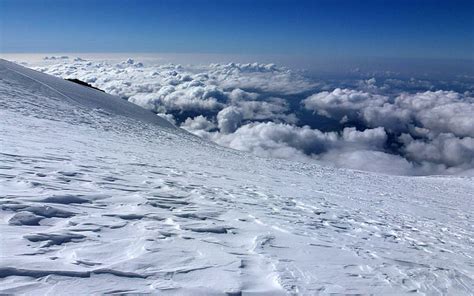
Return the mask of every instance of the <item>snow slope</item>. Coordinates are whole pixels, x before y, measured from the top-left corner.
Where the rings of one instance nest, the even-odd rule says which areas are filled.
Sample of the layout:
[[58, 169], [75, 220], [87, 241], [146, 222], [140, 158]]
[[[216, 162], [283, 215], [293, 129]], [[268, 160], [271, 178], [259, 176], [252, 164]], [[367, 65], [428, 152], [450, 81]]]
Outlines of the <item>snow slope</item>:
[[[0, 65], [1, 77], [4, 83], [13, 87], [22, 88], [26, 91], [37, 95], [41, 94], [47, 99], [49, 108], [55, 108], [55, 105], [66, 105], [65, 109], [71, 109], [71, 105], [75, 107], [80, 106], [86, 109], [102, 110], [111, 114], [124, 116], [146, 122], [169, 128], [174, 128], [169, 122], [157, 116], [152, 113], [126, 101], [91, 88], [86, 87], [48, 75], [43, 74], [38, 72], [1, 59]], [[15, 99], [11, 97], [10, 103], [15, 104]], [[8, 86], [4, 86], [4, 91], [8, 90]], [[30, 107], [35, 104], [30, 103]]]
[[193, 295], [206, 294], [252, 295], [358, 293], [368, 294], [473, 295], [474, 283], [473, 179], [468, 177], [414, 177], [392, 176], [323, 167], [313, 164], [262, 158], [216, 146], [172, 127], [168, 122], [126, 101], [0, 60], [0, 292], [39, 295], [123, 293], [139, 293]]

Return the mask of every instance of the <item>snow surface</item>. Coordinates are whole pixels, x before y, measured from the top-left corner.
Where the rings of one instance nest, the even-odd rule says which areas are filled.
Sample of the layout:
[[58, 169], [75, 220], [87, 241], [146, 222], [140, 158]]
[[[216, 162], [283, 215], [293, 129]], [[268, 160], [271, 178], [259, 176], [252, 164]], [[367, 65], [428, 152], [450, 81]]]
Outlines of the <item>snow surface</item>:
[[0, 65], [0, 293], [45, 294], [151, 293], [188, 295], [209, 294], [251, 294], [382, 294], [473, 295], [474, 284], [473, 177], [419, 177], [393, 176], [325, 167], [314, 164], [264, 158], [220, 147], [175, 128], [163, 119], [126, 101], [1, 60]]

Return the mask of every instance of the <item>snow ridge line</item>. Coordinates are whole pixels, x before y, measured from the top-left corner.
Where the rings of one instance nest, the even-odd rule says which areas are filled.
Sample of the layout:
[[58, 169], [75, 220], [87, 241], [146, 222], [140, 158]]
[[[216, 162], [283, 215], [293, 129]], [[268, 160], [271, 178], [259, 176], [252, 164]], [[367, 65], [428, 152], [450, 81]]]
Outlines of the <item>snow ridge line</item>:
[[77, 100], [75, 100], [51, 86], [32, 77], [28, 75], [15, 70], [7, 66], [5, 68], [16, 73], [31, 80], [35, 81], [35, 82], [40, 84], [59, 94], [65, 98], [75, 103], [80, 104]]

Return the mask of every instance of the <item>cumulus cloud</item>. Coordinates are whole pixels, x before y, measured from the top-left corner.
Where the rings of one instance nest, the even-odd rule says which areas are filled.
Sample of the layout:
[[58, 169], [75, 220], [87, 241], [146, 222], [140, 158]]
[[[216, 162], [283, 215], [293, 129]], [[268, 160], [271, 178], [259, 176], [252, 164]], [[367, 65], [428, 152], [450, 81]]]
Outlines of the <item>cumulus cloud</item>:
[[241, 127], [231, 134], [223, 135], [215, 135], [214, 140], [222, 145], [239, 150], [250, 151], [262, 156], [273, 156], [283, 158], [293, 158], [293, 153], [299, 158], [305, 158], [304, 155], [308, 156], [326, 151], [331, 144], [336, 142], [338, 137], [336, 133], [324, 133], [318, 130], [313, 130], [307, 126], [301, 127], [286, 124], [268, 122], [264, 123], [251, 123]]
[[458, 136], [474, 136], [474, 119], [473, 115], [474, 107], [473, 98], [465, 97], [455, 91], [429, 91], [413, 94], [403, 93], [394, 99], [386, 96], [348, 89], [336, 89], [331, 92], [321, 92], [313, 95], [302, 101], [305, 108], [327, 117], [341, 120], [345, 118], [350, 120], [359, 121], [371, 127], [382, 126], [393, 131], [403, 131], [413, 127], [424, 128], [435, 134], [450, 132]]
[[296, 94], [306, 90], [309, 90], [315, 87], [316, 83], [299, 75], [291, 70], [271, 64], [261, 64], [257, 63], [247, 64], [230, 63], [225, 65], [217, 64], [210, 65], [209, 72], [209, 77], [220, 85], [225, 88], [237, 88], [252, 89], [259, 92], [277, 93], [284, 94]]
[[474, 102], [473, 98], [465, 97], [458, 93], [451, 91], [426, 91], [428, 92], [418, 93], [414, 95], [406, 94], [402, 94], [396, 99], [395, 104], [399, 112], [404, 111], [409, 112], [411, 116], [416, 122], [420, 126], [435, 134], [444, 133], [452, 133], [457, 136], [462, 137], [467, 136], [474, 137]]
[[359, 131], [352, 127], [346, 127], [342, 132], [342, 138], [345, 142], [344, 146], [347, 146], [347, 144], [353, 144], [352, 148], [359, 146], [364, 147], [369, 147], [374, 150], [379, 149], [383, 149], [384, 144], [385, 144], [387, 139], [387, 135], [383, 127], [379, 127], [372, 129], [367, 129], [363, 131]]
[[237, 108], [233, 106], [229, 106], [221, 110], [217, 115], [218, 126], [220, 131], [225, 134], [232, 133], [239, 127], [243, 119], [243, 115], [238, 108]]
[[316, 161], [341, 167], [373, 171], [391, 174], [412, 174], [414, 170], [413, 165], [402, 157], [383, 152], [383, 147], [387, 137], [383, 128], [367, 129], [363, 131], [359, 131], [354, 128], [346, 128], [341, 132], [322, 132], [318, 130], [312, 129], [307, 126], [301, 127], [285, 124], [268, 122], [266, 123], [253, 123], [242, 126], [233, 133], [223, 134], [218, 132], [201, 134], [201, 136], [211, 139], [219, 144], [239, 150], [248, 151], [260, 156], [293, 159], [301, 161]]
[[359, 111], [370, 107], [381, 106], [387, 101], [387, 97], [372, 94], [357, 90], [336, 88], [332, 92], [326, 91], [314, 94], [302, 101], [306, 109], [312, 110], [321, 115], [338, 119], [342, 119], [344, 117], [350, 117], [354, 118], [359, 116]]
[[200, 115], [193, 118], [187, 118], [181, 126], [183, 128], [190, 131], [209, 131], [213, 129], [215, 129], [215, 124], [203, 116], [201, 115]]
[[415, 139], [410, 135], [404, 134], [400, 137], [404, 144], [403, 150], [408, 158], [427, 165], [432, 164], [440, 166], [444, 168], [448, 168], [453, 171], [466, 170], [474, 167], [474, 138], [468, 137], [459, 138], [450, 133], [443, 133], [430, 140], [422, 139]]
[[359, 121], [371, 126], [383, 126], [392, 129], [399, 129], [407, 120], [404, 114], [399, 112], [394, 112], [393, 106], [390, 102], [389, 97], [382, 95], [370, 93], [358, 90], [337, 88], [330, 92], [326, 91], [314, 94], [303, 100], [302, 103], [306, 109], [310, 110], [320, 115], [339, 120], [343, 123], [349, 121]]
[[[208, 66], [149, 65], [130, 59], [116, 64], [98, 61], [87, 61], [80, 59], [56, 59], [53, 65], [49, 59], [48, 64], [38, 69], [44, 72], [65, 78], [77, 78], [155, 112], [194, 134], [231, 148], [251, 152], [261, 156], [287, 158], [303, 161], [315, 161], [342, 167], [396, 174], [471, 174], [474, 169], [474, 102], [470, 86], [463, 92], [439, 89], [433, 81], [413, 79], [404, 80], [387, 75], [353, 80], [348, 79], [321, 81], [273, 64], [212, 64]], [[321, 124], [321, 118], [326, 118], [334, 123], [326, 125]], [[455, 83], [439, 82], [440, 86], [459, 85]]]
[[472, 168], [474, 156], [473, 150], [474, 124], [474, 99], [453, 91], [429, 91], [411, 94], [403, 93], [392, 99], [386, 96], [348, 89], [336, 89], [332, 92], [321, 92], [313, 95], [302, 101], [304, 107], [321, 115], [337, 119], [348, 119], [370, 127], [383, 127], [394, 135], [399, 135], [397, 144], [401, 146], [398, 152], [408, 160], [420, 165], [424, 170], [440, 173], [448, 171], [456, 172]]

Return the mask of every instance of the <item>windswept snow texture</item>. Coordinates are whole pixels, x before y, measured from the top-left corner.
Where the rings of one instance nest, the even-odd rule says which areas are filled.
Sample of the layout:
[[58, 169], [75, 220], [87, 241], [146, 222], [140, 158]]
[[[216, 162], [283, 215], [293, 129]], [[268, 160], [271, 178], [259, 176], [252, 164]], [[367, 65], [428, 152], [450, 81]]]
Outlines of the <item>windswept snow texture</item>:
[[199, 136], [224, 146], [262, 156], [328, 164], [341, 167], [400, 175], [422, 175], [449, 174], [474, 175], [474, 77], [454, 77], [430, 80], [401, 77], [396, 73], [359, 73], [332, 79], [311, 77], [301, 72], [279, 67], [273, 64], [212, 64], [208, 66], [157, 65], [138, 62], [132, 59], [119, 63], [96, 61], [57, 59], [37, 68], [46, 73], [66, 78], [77, 78], [164, 116], [177, 125]]
[[0, 61], [0, 234], [0, 293], [40, 295], [124, 293], [246, 295], [300, 295], [358, 294], [473, 295], [474, 283], [473, 179], [468, 177], [421, 177], [389, 176], [343, 169], [327, 168], [314, 164], [259, 157], [217, 146], [189, 134], [170, 128], [160, 118], [150, 117], [133, 105], [115, 100], [97, 91]]

